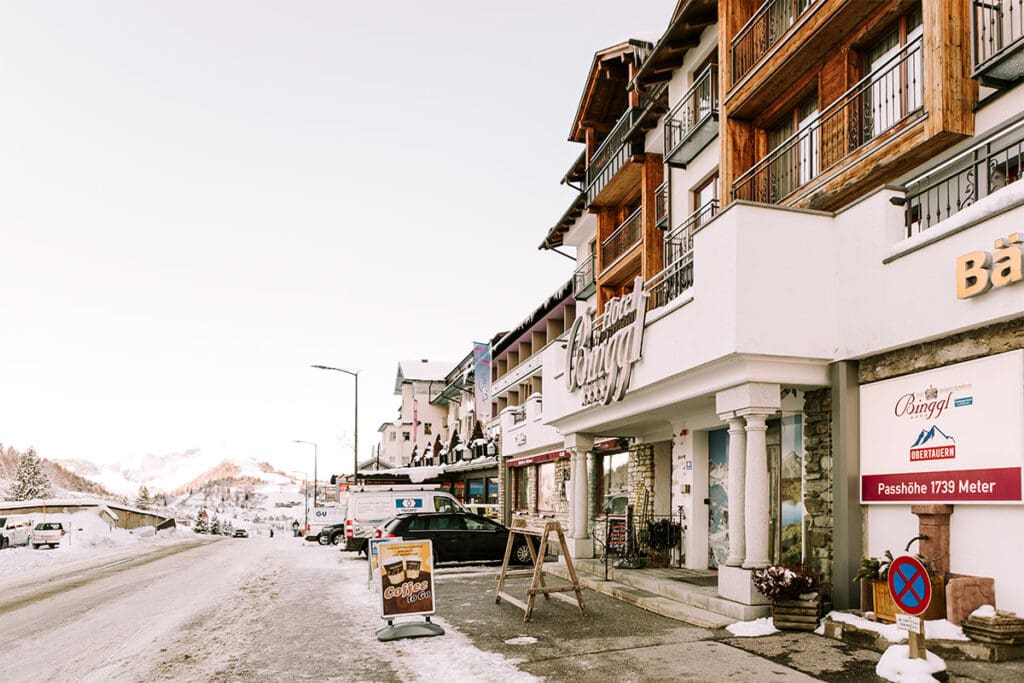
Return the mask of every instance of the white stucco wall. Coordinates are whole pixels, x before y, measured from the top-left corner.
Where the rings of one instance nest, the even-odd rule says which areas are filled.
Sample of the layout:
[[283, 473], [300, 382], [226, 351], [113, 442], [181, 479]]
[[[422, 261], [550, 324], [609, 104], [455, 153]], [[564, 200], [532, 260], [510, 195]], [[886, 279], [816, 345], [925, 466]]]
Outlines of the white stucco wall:
[[[958, 504], [950, 518], [950, 571], [954, 573], [994, 578], [997, 608], [1024, 614], [1024, 587], [1020, 582], [1021, 569], [1024, 565], [1024, 546], [1019, 542], [1021, 531], [1024, 527], [1024, 506], [982, 505], [968, 505]], [[887, 549], [897, 556], [903, 552], [907, 542], [918, 534], [918, 517], [912, 514], [910, 505], [873, 505], [866, 508], [865, 520], [866, 536], [864, 547], [867, 556], [882, 557]], [[911, 552], [917, 552], [917, 544], [911, 545]]]

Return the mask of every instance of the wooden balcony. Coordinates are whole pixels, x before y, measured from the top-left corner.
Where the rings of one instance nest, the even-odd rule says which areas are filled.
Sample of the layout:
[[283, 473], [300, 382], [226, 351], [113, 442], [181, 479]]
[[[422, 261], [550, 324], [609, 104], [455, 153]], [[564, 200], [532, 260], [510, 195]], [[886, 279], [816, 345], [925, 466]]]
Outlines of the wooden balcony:
[[1024, 0], [973, 0], [971, 17], [972, 37], [973, 74], [984, 84], [991, 87], [1005, 88], [1024, 77]]
[[617, 227], [615, 231], [604, 240], [601, 246], [601, 256], [604, 272], [616, 264], [619, 260], [642, 242], [642, 209], [637, 209]]

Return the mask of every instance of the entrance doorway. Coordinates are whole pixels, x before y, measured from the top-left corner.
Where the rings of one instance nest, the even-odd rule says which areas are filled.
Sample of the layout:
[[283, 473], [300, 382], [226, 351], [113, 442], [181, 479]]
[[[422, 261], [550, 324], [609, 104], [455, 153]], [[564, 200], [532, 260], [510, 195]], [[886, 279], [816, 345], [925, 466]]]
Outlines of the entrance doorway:
[[708, 432], [708, 566], [713, 569], [725, 564], [729, 551], [728, 519], [728, 429], [720, 429]]

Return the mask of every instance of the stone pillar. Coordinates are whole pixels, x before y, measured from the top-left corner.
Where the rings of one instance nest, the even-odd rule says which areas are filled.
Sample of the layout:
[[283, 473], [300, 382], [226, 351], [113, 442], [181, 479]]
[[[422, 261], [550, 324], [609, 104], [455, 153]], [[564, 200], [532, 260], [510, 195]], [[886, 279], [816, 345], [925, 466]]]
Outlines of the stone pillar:
[[570, 434], [565, 436], [564, 445], [570, 452], [570, 479], [568, 484], [571, 488], [571, 494], [568, 535], [566, 551], [574, 558], [593, 557], [593, 545], [588, 533], [588, 481], [587, 456], [593, 448], [594, 440], [592, 436], [581, 434]]
[[746, 436], [743, 418], [733, 417], [728, 419], [729, 429], [728, 480], [728, 516], [729, 549], [726, 566], [742, 566], [746, 556], [745, 507]]
[[746, 569], [753, 569], [768, 566], [770, 562], [769, 521], [769, 482], [767, 460], [766, 425], [767, 415], [753, 413], [744, 415], [746, 422], [745, 520], [746, 555], [742, 567]]
[[[950, 541], [949, 522], [954, 510], [952, 505], [937, 504], [933, 505], [915, 505], [911, 506], [911, 512], [919, 517], [919, 534], [928, 537], [919, 540], [916, 552], [925, 558], [931, 561], [935, 572], [942, 574], [949, 574]], [[914, 553], [915, 547], [911, 546], [910, 551]]]

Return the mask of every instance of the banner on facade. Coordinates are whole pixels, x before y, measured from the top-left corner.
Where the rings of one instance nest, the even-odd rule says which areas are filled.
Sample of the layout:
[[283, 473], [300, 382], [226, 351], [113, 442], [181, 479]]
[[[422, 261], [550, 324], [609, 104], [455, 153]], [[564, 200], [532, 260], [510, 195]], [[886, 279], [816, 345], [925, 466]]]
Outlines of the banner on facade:
[[1024, 462], [1024, 351], [1019, 350], [861, 386], [860, 391], [861, 503], [1021, 503]]
[[379, 567], [376, 577], [381, 586], [381, 618], [390, 619], [397, 616], [426, 615], [433, 614], [435, 610], [434, 599], [433, 560], [432, 543], [429, 539], [419, 541], [392, 541], [378, 545]]
[[474, 391], [474, 403], [476, 419], [480, 421], [482, 425], [486, 425], [491, 419], [490, 411], [491, 361], [491, 345], [487, 343], [473, 342]]

